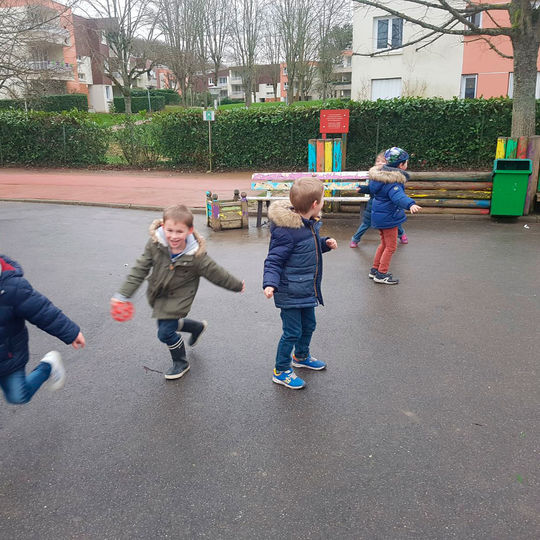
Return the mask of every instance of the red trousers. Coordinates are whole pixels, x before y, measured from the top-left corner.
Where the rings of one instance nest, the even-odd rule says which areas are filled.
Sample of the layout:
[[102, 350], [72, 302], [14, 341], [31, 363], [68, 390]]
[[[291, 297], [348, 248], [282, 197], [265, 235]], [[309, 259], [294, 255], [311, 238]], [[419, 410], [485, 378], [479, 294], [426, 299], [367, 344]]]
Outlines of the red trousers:
[[394, 227], [389, 229], [379, 229], [379, 231], [381, 242], [377, 249], [373, 263], [373, 267], [381, 273], [387, 274], [389, 268], [392, 256], [396, 250], [397, 246], [398, 227]]

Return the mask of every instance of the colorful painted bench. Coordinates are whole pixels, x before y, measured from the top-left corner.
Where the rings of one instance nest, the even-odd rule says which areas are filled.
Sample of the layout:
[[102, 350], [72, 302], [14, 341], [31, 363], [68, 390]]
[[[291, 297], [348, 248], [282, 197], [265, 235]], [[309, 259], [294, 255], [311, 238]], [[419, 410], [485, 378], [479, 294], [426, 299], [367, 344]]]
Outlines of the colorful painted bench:
[[[367, 170], [352, 172], [302, 172], [280, 173], [256, 173], [252, 175], [251, 191], [265, 191], [264, 195], [246, 197], [248, 201], [257, 201], [257, 227], [262, 226], [262, 218], [263, 202], [267, 209], [273, 200], [289, 200], [287, 194], [295, 179], [309, 177], [319, 178], [325, 185], [325, 201], [331, 204], [345, 202], [367, 202], [370, 198], [366, 195], [356, 194], [358, 186], [367, 182], [368, 174]], [[345, 195], [348, 191], [351, 195]]]

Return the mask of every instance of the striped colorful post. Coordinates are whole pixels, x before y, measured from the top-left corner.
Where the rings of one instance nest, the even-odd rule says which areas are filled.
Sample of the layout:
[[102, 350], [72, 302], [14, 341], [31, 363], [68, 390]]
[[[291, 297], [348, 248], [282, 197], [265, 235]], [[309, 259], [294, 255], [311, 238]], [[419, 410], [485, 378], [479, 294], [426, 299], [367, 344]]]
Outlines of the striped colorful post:
[[325, 139], [317, 139], [316, 144], [316, 172], [325, 172]]
[[513, 159], [516, 158], [517, 151], [518, 139], [516, 138], [508, 138], [506, 145], [506, 153], [505, 158], [509, 159]]
[[333, 152], [332, 148], [333, 146], [332, 139], [326, 139], [324, 143], [325, 153], [325, 158], [324, 171], [327, 172], [331, 172], [332, 170], [332, 152]]
[[316, 166], [317, 162], [316, 157], [316, 139], [309, 139], [308, 142], [308, 171], [311, 172], [315, 172], [316, 170]]
[[333, 162], [332, 171], [338, 172], [342, 170], [342, 140], [339, 138], [334, 139], [333, 148]]

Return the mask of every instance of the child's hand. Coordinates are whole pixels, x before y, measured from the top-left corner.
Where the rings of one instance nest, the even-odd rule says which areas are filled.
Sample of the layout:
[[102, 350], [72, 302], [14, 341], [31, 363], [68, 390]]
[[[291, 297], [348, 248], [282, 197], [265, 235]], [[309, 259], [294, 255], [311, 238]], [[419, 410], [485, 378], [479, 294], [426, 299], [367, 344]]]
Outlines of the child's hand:
[[413, 214], [419, 212], [422, 208], [421, 206], [414, 204], [409, 208], [409, 211]]
[[85, 347], [85, 339], [81, 331], [78, 335], [76, 338], [71, 345], [72, 345], [72, 347], [76, 349], [83, 348]]
[[264, 293], [267, 298], [272, 298], [274, 293], [274, 287], [269, 286], [264, 289]]
[[245, 290], [245, 282], [243, 279], [242, 284], [242, 288], [240, 292], [241, 293], [243, 293]]
[[331, 249], [337, 249], [338, 245], [336, 240], [332, 238], [330, 238], [326, 240], [326, 245]]

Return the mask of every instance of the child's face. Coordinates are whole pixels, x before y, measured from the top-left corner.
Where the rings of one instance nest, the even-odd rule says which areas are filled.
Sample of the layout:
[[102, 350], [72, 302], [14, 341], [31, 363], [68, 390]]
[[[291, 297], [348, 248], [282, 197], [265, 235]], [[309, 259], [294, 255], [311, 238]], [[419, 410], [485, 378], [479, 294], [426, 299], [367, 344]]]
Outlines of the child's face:
[[386, 161], [384, 157], [382, 156], [378, 156], [376, 157], [375, 166], [379, 167], [385, 165], [386, 163]]
[[189, 227], [184, 223], [168, 219], [163, 223], [163, 228], [167, 242], [173, 253], [178, 253], [185, 249], [186, 243], [186, 239], [193, 231], [193, 227]]

